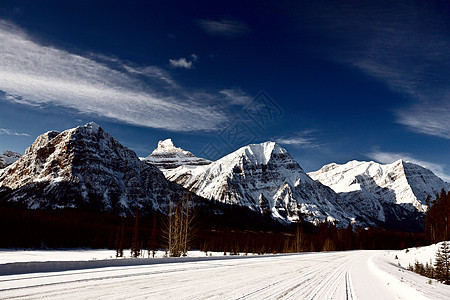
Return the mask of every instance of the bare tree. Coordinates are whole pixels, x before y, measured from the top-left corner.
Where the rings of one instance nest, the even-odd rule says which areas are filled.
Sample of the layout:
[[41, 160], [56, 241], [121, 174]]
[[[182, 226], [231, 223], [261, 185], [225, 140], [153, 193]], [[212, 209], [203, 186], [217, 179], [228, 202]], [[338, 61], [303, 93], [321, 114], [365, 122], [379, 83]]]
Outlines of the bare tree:
[[171, 201], [169, 204], [168, 213], [163, 231], [163, 235], [167, 243], [169, 256], [174, 257], [184, 256], [187, 254], [188, 246], [192, 239], [193, 235], [193, 223], [195, 216], [189, 194], [185, 193], [182, 198], [175, 204]]

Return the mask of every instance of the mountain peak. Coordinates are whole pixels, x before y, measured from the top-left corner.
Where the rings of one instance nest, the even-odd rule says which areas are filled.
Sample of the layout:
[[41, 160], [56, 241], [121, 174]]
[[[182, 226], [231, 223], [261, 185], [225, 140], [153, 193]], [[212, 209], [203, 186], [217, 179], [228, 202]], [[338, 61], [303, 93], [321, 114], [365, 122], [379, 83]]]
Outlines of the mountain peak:
[[304, 217], [307, 221], [313, 222], [328, 220], [343, 220], [343, 225], [349, 219], [338, 203], [337, 196], [332, 190], [309, 178], [299, 164], [291, 157], [287, 151], [274, 142], [269, 141], [263, 143], [247, 145], [206, 166], [194, 168], [177, 168], [165, 172], [166, 178], [179, 184], [201, 196], [215, 201], [247, 207], [255, 211], [271, 214], [273, 218], [285, 222], [295, 222]]
[[170, 152], [180, 152], [185, 151], [182, 149], [174, 146], [174, 145], [171, 139], [169, 138], [158, 142], [158, 146], [157, 147], [152, 153], [153, 154], [163, 153]]
[[172, 169], [176, 168], [180, 166], [193, 166], [206, 165], [211, 163], [210, 161], [202, 158], [197, 158], [190, 152], [174, 146], [173, 141], [169, 138], [158, 142], [158, 146], [152, 153], [152, 154], [144, 158], [140, 158], [146, 163], [151, 164], [157, 167], [163, 171], [168, 169]]
[[261, 143], [257, 144], [251, 144], [244, 146], [240, 148], [234, 152], [220, 159], [219, 161], [233, 160], [239, 157], [244, 157], [250, 161], [255, 164], [259, 164], [266, 165], [270, 160], [274, 154], [277, 155], [283, 154], [284, 155], [288, 155], [287, 151], [280, 146], [276, 143], [271, 141]]
[[[372, 161], [368, 162], [364, 161], [350, 161], [344, 164], [328, 164], [317, 171], [308, 173], [310, 177], [331, 188], [347, 201], [358, 202], [358, 205], [365, 207], [366, 214], [378, 219], [383, 222], [389, 218], [397, 218], [402, 214], [414, 212], [424, 212], [428, 209], [425, 200], [428, 195], [434, 195], [440, 191], [446, 184], [429, 170], [416, 164], [400, 159], [388, 164], [382, 164]], [[392, 214], [387, 207], [394, 210], [396, 214]]]
[[85, 125], [66, 130], [60, 133], [52, 131], [40, 135], [21, 158], [13, 165], [0, 172], [0, 190], [4, 201], [20, 202], [30, 208], [87, 207], [101, 211], [116, 212], [123, 214], [132, 213], [132, 208], [138, 205], [148, 208], [160, 209], [181, 191], [180, 187], [168, 182], [159, 170], [140, 161], [135, 153], [122, 145], [113, 136], [102, 130], [96, 123], [89, 123]]
[[99, 131], [101, 127], [97, 124], [94, 122], [91, 122], [87, 123], [83, 126], [88, 129], [92, 129], [94, 131]]

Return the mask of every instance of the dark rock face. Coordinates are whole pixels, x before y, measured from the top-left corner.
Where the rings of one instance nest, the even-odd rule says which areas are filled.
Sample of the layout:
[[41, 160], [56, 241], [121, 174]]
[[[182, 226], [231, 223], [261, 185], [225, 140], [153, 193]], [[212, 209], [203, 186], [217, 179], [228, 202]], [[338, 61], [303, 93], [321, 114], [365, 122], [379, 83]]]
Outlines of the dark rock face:
[[183, 189], [174, 183], [167, 181], [162, 173], [155, 167], [141, 162], [134, 152], [124, 146], [94, 123], [90, 123], [83, 126], [61, 132], [49, 132], [39, 136], [18, 161], [0, 173], [1, 200], [17, 202], [29, 208], [86, 207], [101, 211], [112, 211], [123, 214], [132, 213], [135, 206], [139, 205], [145, 209], [164, 209], [169, 201], [174, 201], [182, 195]]

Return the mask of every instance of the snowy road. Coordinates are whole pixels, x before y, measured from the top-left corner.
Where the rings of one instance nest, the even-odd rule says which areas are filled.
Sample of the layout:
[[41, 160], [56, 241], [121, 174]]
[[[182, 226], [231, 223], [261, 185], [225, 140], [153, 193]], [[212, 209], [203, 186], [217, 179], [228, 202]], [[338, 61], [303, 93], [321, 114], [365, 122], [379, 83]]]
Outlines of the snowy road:
[[11, 275], [0, 276], [0, 298], [16, 299], [46, 299], [50, 298], [67, 299], [93, 298], [97, 299], [132, 298], [167, 299], [336, 299], [449, 299], [450, 291], [447, 287], [439, 284], [427, 285], [426, 278], [401, 270], [390, 261], [394, 255], [384, 251], [353, 251], [349, 252], [311, 253], [288, 255], [245, 257], [234, 259], [194, 260], [189, 262], [131, 266], [123, 266], [55, 272]]

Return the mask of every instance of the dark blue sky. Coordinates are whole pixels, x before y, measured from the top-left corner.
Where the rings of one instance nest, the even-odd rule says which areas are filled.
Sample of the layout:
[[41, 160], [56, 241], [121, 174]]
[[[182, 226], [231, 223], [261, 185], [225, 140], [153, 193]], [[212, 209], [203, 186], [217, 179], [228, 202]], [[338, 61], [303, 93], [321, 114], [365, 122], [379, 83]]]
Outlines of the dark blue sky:
[[427, 166], [449, 182], [450, 174], [450, 4], [446, 1], [333, 1], [300, 1], [296, 3], [281, 1], [263, 4], [258, 1], [198, 1], [191, 3], [183, 1], [0, 1], [0, 151], [8, 149], [23, 153], [38, 135], [49, 130], [62, 130], [94, 121], [140, 156], [150, 155], [158, 140], [171, 137], [176, 145], [201, 156], [214, 159], [249, 142], [277, 141], [291, 153], [308, 172], [331, 162], [345, 163], [349, 160], [375, 160], [386, 164], [401, 158]]

